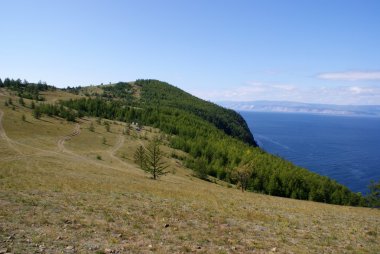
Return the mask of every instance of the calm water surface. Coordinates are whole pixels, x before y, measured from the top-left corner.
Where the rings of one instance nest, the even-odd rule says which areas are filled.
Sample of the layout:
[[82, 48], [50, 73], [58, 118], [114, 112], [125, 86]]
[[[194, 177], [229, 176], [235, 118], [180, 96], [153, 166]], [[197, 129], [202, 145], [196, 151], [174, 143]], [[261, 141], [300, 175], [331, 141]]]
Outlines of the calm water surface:
[[247, 122], [250, 129], [261, 148], [270, 153], [278, 155], [298, 165], [320, 174], [328, 176], [349, 187], [352, 191], [366, 193], [370, 180], [380, 180], [380, 118], [313, 115], [307, 114], [273, 113], [240, 112]]

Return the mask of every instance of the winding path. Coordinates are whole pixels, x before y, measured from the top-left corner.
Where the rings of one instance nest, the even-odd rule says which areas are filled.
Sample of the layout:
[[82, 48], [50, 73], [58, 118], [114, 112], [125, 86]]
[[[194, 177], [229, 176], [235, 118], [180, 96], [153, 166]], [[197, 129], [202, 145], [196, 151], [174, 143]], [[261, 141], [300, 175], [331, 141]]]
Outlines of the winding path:
[[72, 154], [74, 153], [70, 151], [65, 148], [64, 145], [65, 141], [67, 141], [76, 136], [80, 134], [80, 125], [78, 124], [76, 124], [74, 129], [72, 133], [63, 137], [62, 138], [58, 140], [57, 144], [58, 148], [58, 151]]
[[[98, 162], [94, 160], [78, 154], [65, 148], [64, 143], [69, 140], [81, 133], [80, 126], [78, 123], [75, 126], [73, 131], [69, 134], [60, 138], [57, 142], [58, 151], [47, 150], [14, 141], [8, 137], [2, 124], [4, 112], [0, 110], [0, 139], [4, 140], [8, 145], [12, 149], [18, 153], [18, 155], [1, 158], [0, 161], [11, 161], [23, 159], [30, 157], [49, 156], [54, 155], [58, 155], [66, 157], [66, 159], [75, 159], [83, 161], [104, 168], [108, 168], [120, 171], [124, 171], [121, 166], [117, 167], [108, 165]], [[124, 145], [125, 139], [124, 135], [120, 135], [120, 137], [114, 147], [113, 147], [107, 151], [111, 157], [127, 167], [131, 167], [133, 165], [124, 161], [115, 155], [118, 150]], [[38, 151], [37, 153], [29, 154], [24, 154], [13, 144], [17, 144]]]
[[[19, 160], [30, 157], [43, 156], [60, 155], [64, 155], [62, 154], [54, 151], [42, 149], [37, 147], [22, 143], [16, 141], [11, 139], [8, 137], [2, 124], [4, 113], [1, 109], [0, 112], [0, 139], [2, 139], [6, 141], [9, 147], [18, 153], [17, 155], [13, 156], [9, 156], [1, 158], [0, 161], [10, 161]], [[38, 151], [37, 153], [27, 154], [24, 153], [19, 150], [15, 145], [15, 144], [36, 151]]]
[[115, 159], [116, 160], [122, 164], [128, 167], [132, 166], [131, 165], [130, 163], [126, 162], [115, 155], [118, 150], [124, 145], [125, 139], [124, 135], [120, 135], [118, 140], [114, 147], [111, 148], [108, 152], [111, 158]]
[[[102, 163], [99, 162], [89, 158], [78, 154], [65, 148], [64, 143], [74, 137], [79, 135], [80, 133], [80, 125], [78, 124], [77, 123], [72, 133], [63, 137], [59, 139], [57, 143], [58, 149], [61, 154], [66, 154], [79, 160], [89, 163], [93, 165], [99, 166], [103, 168], [107, 168], [116, 170], [124, 172], [124, 171], [121, 167], [117, 167], [109, 165]], [[120, 139], [117, 142], [114, 147], [113, 147], [107, 151], [111, 158], [112, 158], [118, 161], [122, 164], [128, 167], [132, 166], [118, 157], [114, 154], [124, 145], [125, 139], [123, 135], [120, 135]]]

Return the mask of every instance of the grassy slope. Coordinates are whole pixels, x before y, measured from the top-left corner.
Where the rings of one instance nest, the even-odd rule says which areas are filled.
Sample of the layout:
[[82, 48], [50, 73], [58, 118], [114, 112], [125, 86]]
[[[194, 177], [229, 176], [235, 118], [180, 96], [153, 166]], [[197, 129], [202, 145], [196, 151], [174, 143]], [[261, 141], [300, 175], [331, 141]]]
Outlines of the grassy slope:
[[[131, 162], [135, 148], [144, 141], [139, 135], [149, 138], [157, 134], [158, 130], [148, 128], [145, 134], [132, 131], [132, 135], [123, 137], [121, 133], [123, 128], [122, 123], [112, 122], [110, 134], [106, 132], [104, 126], [98, 125], [94, 119], [85, 119], [80, 122], [81, 130], [79, 135], [63, 142], [61, 138], [73, 132], [75, 125], [58, 119], [43, 117], [40, 121], [32, 118], [30, 109], [18, 107], [17, 98], [13, 98], [16, 110], [4, 106], [5, 96], [0, 94], [0, 110], [4, 112], [3, 125], [6, 133], [0, 136], [0, 249], [7, 248], [14, 253], [31, 253], [41, 250], [47, 253], [72, 252], [68, 246], [72, 246], [77, 253], [91, 253], [103, 251], [107, 248], [123, 252], [127, 250], [133, 253], [178, 253], [183, 252], [216, 253], [266, 253], [275, 249], [279, 253], [344, 253], [380, 253], [380, 211], [375, 209], [346, 207], [280, 198], [252, 193], [242, 193], [237, 189], [202, 181], [191, 176], [191, 171], [182, 167], [180, 162], [173, 159], [167, 159], [173, 172], [158, 181], [153, 181]], [[91, 120], [95, 126], [95, 133], [88, 130]], [[63, 143], [64, 151], [59, 150], [58, 143]], [[20, 121], [23, 113], [26, 117], [26, 122]], [[164, 147], [165, 151], [170, 155], [171, 149]], [[61, 96], [73, 96], [62, 92]], [[103, 144], [103, 135], [108, 142]], [[103, 160], [95, 159], [98, 154]]]

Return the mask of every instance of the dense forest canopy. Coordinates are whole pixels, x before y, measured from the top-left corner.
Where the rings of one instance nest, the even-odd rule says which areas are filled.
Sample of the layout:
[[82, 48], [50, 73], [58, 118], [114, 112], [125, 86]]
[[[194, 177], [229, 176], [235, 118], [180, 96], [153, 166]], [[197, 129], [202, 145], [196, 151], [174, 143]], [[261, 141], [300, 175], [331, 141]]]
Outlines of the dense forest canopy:
[[241, 115], [232, 110], [226, 109], [210, 102], [207, 102], [166, 83], [155, 80], [137, 80], [134, 85], [141, 86], [141, 102], [147, 105], [158, 107], [163, 106], [180, 109], [193, 114], [213, 124], [219, 129], [223, 130], [228, 135], [237, 138], [251, 145], [256, 146], [257, 145], [245, 121], [241, 116]]
[[[231, 110], [225, 109], [214, 104], [195, 97], [169, 84], [155, 80], [138, 80], [132, 83], [120, 83], [98, 87], [102, 91], [91, 94], [86, 94], [82, 98], [63, 101], [53, 105], [40, 103], [35, 107], [34, 112], [38, 115], [44, 114], [60, 116], [74, 122], [76, 117], [89, 116], [98, 117], [122, 121], [129, 123], [133, 122], [158, 128], [167, 135], [170, 147], [186, 152], [188, 156], [181, 158], [186, 166], [203, 175], [210, 175], [231, 183], [237, 183], [232, 173], [240, 166], [249, 167], [251, 176], [245, 187], [249, 190], [279, 196], [337, 204], [350, 205], [364, 205], [366, 200], [359, 194], [351, 192], [348, 188], [327, 177], [322, 176], [295, 165], [281, 158], [269, 154], [257, 147], [244, 119], [237, 113]], [[65, 90], [77, 94], [81, 92], [81, 88], [69, 88]], [[16, 91], [28, 91], [26, 88], [17, 88]], [[26, 86], [34, 87], [34, 83]]]

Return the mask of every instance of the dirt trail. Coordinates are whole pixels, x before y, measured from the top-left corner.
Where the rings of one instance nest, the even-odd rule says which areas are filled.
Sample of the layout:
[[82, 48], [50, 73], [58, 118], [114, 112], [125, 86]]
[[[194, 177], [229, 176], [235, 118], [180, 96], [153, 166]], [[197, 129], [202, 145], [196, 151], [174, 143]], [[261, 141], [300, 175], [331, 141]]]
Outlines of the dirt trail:
[[21, 155], [22, 153], [18, 148], [14, 146], [14, 142], [8, 137], [4, 129], [2, 124], [2, 120], [4, 115], [4, 112], [0, 110], [0, 138], [5, 140], [8, 144], [8, 146]]
[[76, 124], [74, 130], [71, 134], [65, 136], [58, 140], [57, 144], [58, 148], [58, 151], [72, 154], [74, 153], [70, 151], [65, 148], [64, 145], [65, 141], [67, 141], [71, 139], [71, 138], [76, 136], [80, 134], [80, 125], [78, 124]]
[[[110, 166], [78, 154], [65, 148], [64, 146], [64, 142], [69, 140], [74, 137], [80, 134], [80, 125], [78, 124], [77, 123], [72, 133], [59, 139], [57, 143], [58, 149], [61, 154], [65, 154], [70, 155], [71, 158], [74, 158], [83, 162], [84, 162], [104, 168], [112, 169], [124, 172], [126, 171], [121, 167]], [[130, 167], [132, 166], [126, 162], [125, 162], [116, 156], [115, 155], [116, 151], [122, 147], [125, 141], [124, 136], [121, 136], [121, 137], [118, 141], [114, 147], [107, 151], [111, 157], [118, 161], [124, 165]]]
[[[4, 114], [0, 109], [0, 139], [4, 139], [8, 144], [11, 148], [19, 153], [18, 155], [1, 158], [0, 161], [8, 161], [21, 160], [30, 157], [38, 157], [56, 155], [65, 157], [67, 159], [74, 159], [104, 168], [112, 169], [120, 171], [125, 171], [125, 167], [118, 167], [107, 165], [86, 157], [78, 154], [65, 148], [64, 143], [74, 137], [80, 134], [80, 125], [76, 124], [73, 132], [68, 135], [64, 136], [57, 141], [58, 152], [56, 151], [47, 150], [14, 141], [7, 136], [5, 131], [2, 125], [2, 119]], [[114, 159], [118, 161], [125, 166], [129, 167], [134, 166], [122, 160], [115, 155], [115, 154], [123, 145], [125, 141], [125, 137], [121, 135], [120, 138], [112, 149], [108, 150], [109, 155]], [[17, 144], [34, 150], [39, 152], [32, 154], [24, 154], [15, 147], [14, 144]]]
[[118, 140], [117, 141], [117, 142], [113, 148], [109, 150], [109, 151], [111, 155], [111, 156], [115, 156], [115, 154], [117, 151], [118, 150], [122, 147], [125, 141], [125, 137], [122, 135], [120, 135]]
[[[11, 139], [8, 137], [2, 124], [3, 116], [4, 116], [4, 112], [0, 110], [0, 139], [2, 139], [6, 141], [9, 147], [16, 151], [19, 155], [5, 157], [1, 158], [0, 161], [9, 161], [25, 159], [25, 158], [39, 156], [37, 157], [43, 156], [60, 155], [64, 155], [62, 154], [54, 151], [42, 149], [35, 146], [28, 145], [28, 144], [21, 143]], [[37, 153], [27, 154], [24, 153], [19, 150], [15, 145], [15, 144], [35, 151], [39, 151]]]
[[115, 159], [116, 160], [122, 164], [128, 167], [133, 166], [130, 163], [126, 162], [115, 155], [117, 151], [118, 150], [124, 145], [125, 139], [124, 135], [120, 135], [118, 140], [114, 147], [111, 148], [108, 152], [111, 158]]

